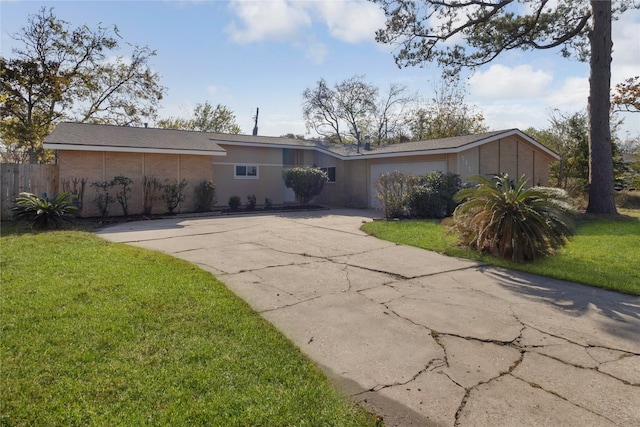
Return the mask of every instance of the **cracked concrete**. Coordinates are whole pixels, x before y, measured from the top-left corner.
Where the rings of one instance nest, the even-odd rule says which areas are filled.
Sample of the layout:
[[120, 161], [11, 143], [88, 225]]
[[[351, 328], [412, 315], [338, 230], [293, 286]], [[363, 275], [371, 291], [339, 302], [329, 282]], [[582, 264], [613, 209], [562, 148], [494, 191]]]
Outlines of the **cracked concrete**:
[[383, 418], [387, 426], [606, 425], [640, 425], [640, 298], [546, 278], [489, 267], [375, 239], [359, 231], [360, 224], [376, 216], [375, 212], [356, 210], [332, 210], [319, 212], [206, 218], [180, 218], [114, 225], [98, 233], [107, 239], [162, 251], [194, 263], [217, 277], [293, 341], [347, 394]]

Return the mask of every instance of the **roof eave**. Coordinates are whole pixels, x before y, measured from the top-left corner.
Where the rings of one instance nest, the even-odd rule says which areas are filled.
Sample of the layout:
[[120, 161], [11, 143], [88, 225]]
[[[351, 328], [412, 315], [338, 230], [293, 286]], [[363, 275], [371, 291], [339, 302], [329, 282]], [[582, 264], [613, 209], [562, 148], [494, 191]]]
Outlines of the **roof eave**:
[[168, 149], [156, 148], [134, 147], [108, 146], [85, 145], [50, 143], [45, 142], [42, 146], [46, 149], [81, 151], [89, 151], [138, 153], [161, 154], [179, 154], [192, 155], [215, 156], [226, 156], [227, 152], [223, 151], [197, 150], [187, 149]]

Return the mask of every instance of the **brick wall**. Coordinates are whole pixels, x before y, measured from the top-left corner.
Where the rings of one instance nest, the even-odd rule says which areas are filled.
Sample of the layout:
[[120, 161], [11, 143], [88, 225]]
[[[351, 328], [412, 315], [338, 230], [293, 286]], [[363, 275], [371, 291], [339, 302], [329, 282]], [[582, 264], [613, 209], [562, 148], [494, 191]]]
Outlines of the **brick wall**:
[[[131, 187], [131, 197], [128, 203], [129, 214], [140, 214], [143, 210], [143, 183], [144, 177], [155, 178], [162, 184], [175, 180], [185, 179], [189, 182], [185, 192], [186, 200], [177, 208], [176, 212], [192, 211], [194, 206], [194, 186], [204, 180], [213, 179], [211, 156], [180, 155], [137, 153], [101, 152], [81, 151], [68, 151], [60, 150], [58, 154], [58, 162], [60, 170], [60, 180], [85, 178], [87, 181], [83, 203], [83, 216], [98, 216], [100, 213], [94, 201], [98, 191], [90, 186], [94, 182], [109, 182], [116, 176], [124, 176], [133, 180]], [[152, 214], [164, 213], [168, 210], [163, 200], [154, 200]], [[114, 200], [108, 211], [108, 215], [122, 215], [122, 207]], [[115, 195], [117, 188], [113, 187], [109, 193]], [[158, 191], [157, 196], [162, 194]]]

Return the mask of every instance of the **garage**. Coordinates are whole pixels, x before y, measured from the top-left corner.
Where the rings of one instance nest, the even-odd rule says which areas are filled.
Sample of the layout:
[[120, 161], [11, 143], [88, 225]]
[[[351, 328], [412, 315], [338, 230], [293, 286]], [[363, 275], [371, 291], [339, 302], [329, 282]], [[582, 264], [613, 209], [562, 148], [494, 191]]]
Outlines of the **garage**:
[[372, 164], [370, 168], [370, 193], [369, 208], [380, 208], [379, 202], [376, 199], [376, 194], [375, 185], [381, 174], [397, 171], [414, 175], [424, 175], [429, 172], [436, 171], [447, 173], [446, 160], [441, 161], [419, 162]]

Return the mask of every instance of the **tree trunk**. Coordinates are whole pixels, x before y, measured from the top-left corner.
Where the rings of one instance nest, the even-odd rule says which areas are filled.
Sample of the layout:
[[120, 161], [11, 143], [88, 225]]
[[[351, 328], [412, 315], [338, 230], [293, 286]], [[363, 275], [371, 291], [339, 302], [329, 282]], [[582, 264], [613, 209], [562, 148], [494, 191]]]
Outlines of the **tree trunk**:
[[593, 27], [589, 35], [591, 49], [590, 66], [589, 126], [589, 199], [587, 212], [598, 214], [616, 214], [614, 191], [613, 161], [610, 124], [610, 93], [612, 41], [611, 36], [612, 13], [611, 8], [611, 1], [591, 0]]

